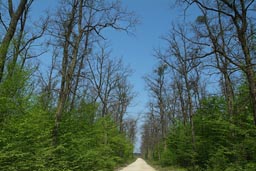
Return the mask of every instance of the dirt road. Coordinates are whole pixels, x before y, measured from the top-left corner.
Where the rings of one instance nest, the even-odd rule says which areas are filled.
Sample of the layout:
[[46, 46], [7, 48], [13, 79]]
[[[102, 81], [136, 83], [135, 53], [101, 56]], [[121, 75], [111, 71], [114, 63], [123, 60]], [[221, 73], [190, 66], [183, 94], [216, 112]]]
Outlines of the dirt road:
[[119, 171], [156, 171], [156, 170], [147, 164], [143, 159], [139, 158], [136, 160], [136, 161], [124, 168]]

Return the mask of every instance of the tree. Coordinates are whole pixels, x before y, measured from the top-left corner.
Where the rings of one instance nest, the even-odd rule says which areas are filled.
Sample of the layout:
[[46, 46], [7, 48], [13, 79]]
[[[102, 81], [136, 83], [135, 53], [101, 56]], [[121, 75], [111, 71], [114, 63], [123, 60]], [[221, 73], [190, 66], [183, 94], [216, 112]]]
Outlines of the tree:
[[[135, 22], [131, 13], [129, 13], [122, 9], [120, 4], [118, 1], [109, 3], [104, 1], [94, 1], [76, 0], [72, 1], [70, 0], [68, 1], [63, 1], [62, 6], [58, 11], [58, 15], [55, 21], [54, 29], [53, 27], [52, 31], [52, 35], [55, 36], [59, 43], [58, 45], [63, 49], [61, 69], [61, 83], [57, 108], [56, 113], [55, 126], [53, 132], [53, 143], [56, 144], [58, 135], [58, 129], [63, 111], [65, 110], [65, 105], [70, 99], [71, 92], [72, 88], [72, 81], [77, 78], [75, 85], [78, 84], [82, 65], [84, 60], [87, 56], [90, 43], [89, 36], [92, 35], [96, 35], [103, 39], [102, 32], [105, 28], [112, 28], [118, 30], [128, 31], [132, 27]], [[75, 77], [75, 71], [78, 67], [78, 73]], [[53, 34], [57, 31], [57, 35]], [[75, 92], [77, 91], [76, 85], [75, 90]]]
[[[127, 132], [128, 135], [133, 143], [135, 140], [136, 128], [137, 120], [135, 119], [131, 119], [125, 120], [125, 115], [127, 111], [127, 108], [131, 105], [132, 101], [135, 96], [132, 85], [128, 82], [128, 79], [132, 71], [128, 68], [124, 68], [117, 74], [118, 80], [117, 78], [118, 81], [114, 90], [113, 95], [113, 101], [111, 105], [110, 103], [110, 112], [111, 112], [115, 122], [119, 125], [119, 128], [120, 132]], [[125, 127], [127, 128], [125, 130], [124, 126]]]
[[137, 119], [129, 118], [125, 120], [122, 124], [122, 132], [124, 132], [132, 144], [135, 144], [136, 138], [137, 128], [137, 124], [138, 120]]
[[40, 103], [43, 109], [47, 111], [52, 111], [55, 105], [54, 105], [57, 99], [57, 86], [59, 81], [58, 78], [58, 74], [56, 73], [57, 61], [58, 53], [59, 53], [57, 49], [54, 49], [54, 51], [51, 59], [51, 63], [49, 67], [48, 66], [49, 72], [47, 70], [46, 73], [41, 72], [40, 70], [38, 71], [39, 75], [37, 79], [38, 79], [39, 87], [38, 94], [39, 98], [38, 100]]
[[155, 113], [154, 109], [154, 105], [153, 103], [149, 103], [150, 110], [147, 114], [146, 119], [143, 125], [142, 139], [141, 150], [142, 153], [146, 159], [159, 161], [161, 158], [160, 146], [161, 144], [162, 139], [161, 138], [161, 131], [160, 129], [161, 127], [158, 115]]
[[[43, 52], [39, 52], [41, 49], [36, 52], [35, 53], [33, 48], [41, 42], [37, 41], [43, 36], [48, 24], [47, 15], [44, 15], [47, 17], [41, 18], [41, 22], [33, 23], [33, 20], [30, 20], [31, 10], [34, 0], [16, 2], [10, 1], [2, 2], [0, 6], [3, 11], [0, 15], [0, 30], [3, 36], [0, 45], [0, 84], [5, 88], [1, 88], [0, 92], [5, 99], [11, 94], [14, 98], [19, 96], [19, 92], [26, 88], [25, 80], [28, 82], [32, 80], [31, 74], [33, 73], [29, 71], [36, 71], [38, 65], [33, 63], [33, 67], [27, 66], [27, 60], [36, 57], [40, 56]], [[18, 81], [17, 77], [22, 77], [25, 81]], [[31, 82], [31, 89], [30, 93], [35, 90]], [[31, 75], [27, 75], [24, 79], [23, 75], [23, 74], [27, 74], [30, 73]], [[5, 94], [5, 91], [10, 91], [9, 94]], [[33, 30], [29, 27], [33, 24]], [[9, 89], [4, 89], [8, 87], [4, 86], [10, 86]], [[16, 83], [11, 83], [16, 80]], [[14, 85], [16, 84], [22, 84], [20, 85]], [[17, 6], [17, 9], [14, 8]]]
[[160, 125], [158, 125], [162, 128], [160, 130], [161, 134], [161, 138], [164, 139], [166, 136], [168, 127], [167, 129], [168, 122], [167, 124], [167, 106], [166, 102], [167, 98], [167, 86], [166, 75], [167, 65], [163, 65], [165, 64], [161, 65], [154, 71], [154, 76], [149, 76], [145, 77], [145, 80], [148, 87], [149, 91], [153, 98], [153, 102], [152, 103], [154, 107], [154, 111], [159, 117]]
[[91, 87], [91, 96], [93, 97], [93, 101], [99, 103], [100, 107], [100, 117], [104, 117], [110, 115], [113, 119], [119, 126], [120, 132], [123, 132], [124, 122], [124, 115], [126, 114], [127, 108], [131, 103], [132, 99], [134, 98], [134, 94], [132, 88], [132, 87], [128, 81], [128, 79], [132, 72], [130, 68], [125, 66], [121, 59], [112, 59], [111, 54], [108, 50], [106, 46], [100, 46], [100, 51], [95, 54], [92, 54], [90, 58], [87, 58], [87, 65], [89, 69], [87, 76]]
[[[125, 118], [125, 115], [134, 95], [131, 85], [128, 80], [131, 73], [130, 69], [124, 65], [121, 59], [115, 60], [108, 51], [109, 50], [99, 46], [104, 40], [104, 30], [108, 28], [129, 32], [135, 23], [134, 16], [121, 7], [120, 1], [66, 0], [61, 0], [56, 15], [52, 15], [50, 20], [40, 18], [40, 22], [34, 23], [33, 30], [30, 30], [30, 20], [29, 15], [31, 11], [33, 0], [27, 1], [8, 1], [0, 3], [1, 10], [9, 12], [0, 14], [0, 31], [3, 36], [0, 46], [1, 53], [0, 62], [0, 107], [0, 164], [0, 170], [50, 170], [54, 171], [61, 170], [90, 170], [94, 171], [103, 170], [113, 170], [119, 165], [125, 163], [133, 157], [133, 145], [136, 129], [136, 120]], [[43, 48], [47, 48], [47, 62], [50, 62], [49, 66], [35, 65], [31, 59], [31, 66], [27, 60], [38, 56], [38, 44]], [[98, 76], [92, 82], [94, 74], [106, 77], [98, 80]], [[6, 24], [10, 20], [10, 32]], [[42, 37], [49, 42], [38, 41]], [[97, 93], [97, 85], [103, 86]], [[99, 96], [104, 97], [102, 102]], [[17, 11], [13, 9], [18, 5]], [[99, 80], [104, 83], [97, 84]], [[48, 35], [43, 33], [47, 30]], [[53, 22], [48, 25], [48, 21]], [[103, 110], [103, 101], [105, 106]]]
[[[253, 54], [254, 50], [252, 46], [253, 40], [251, 37], [255, 34], [253, 29], [250, 29], [255, 25], [254, 21], [252, 17], [251, 9], [252, 9], [255, 2], [254, 0], [247, 1], [241, 0], [243, 1], [237, 1], [219, 0], [215, 2], [210, 3], [207, 1], [201, 0], [203, 1], [185, 1], [190, 4], [195, 3], [203, 12], [205, 15], [207, 11], [208, 12], [217, 17], [220, 22], [224, 20], [230, 24], [229, 38], [226, 37], [227, 40], [232, 40], [232, 44], [225, 44], [225, 50], [222, 43], [225, 43], [221, 41], [219, 42], [215, 41], [213, 45], [213, 52], [214, 52], [222, 56], [229, 62], [240, 69], [245, 74], [247, 79], [250, 92], [250, 96], [253, 108], [254, 123], [256, 126], [256, 87], [254, 65]], [[226, 54], [226, 48], [230, 50], [228, 57]], [[209, 32], [209, 28], [207, 31]], [[234, 46], [236, 47], [234, 50]]]
[[200, 69], [201, 61], [196, 58], [201, 52], [199, 47], [186, 40], [186, 28], [180, 26], [177, 32], [174, 27], [174, 32], [170, 33], [169, 37], [165, 38], [168, 43], [169, 48], [165, 54], [158, 53], [158, 58], [168, 66], [172, 70], [173, 76], [173, 81], [177, 88], [181, 107], [181, 113], [182, 111], [184, 126], [188, 122], [190, 123], [191, 129], [192, 140], [195, 144], [195, 136], [193, 119], [193, 115], [195, 110], [195, 106], [198, 106], [199, 101], [200, 101], [199, 97], [200, 93]]
[[[191, 166], [195, 167], [195, 160], [196, 140], [195, 127], [193, 118], [196, 111], [200, 106], [200, 101], [205, 95], [206, 91], [202, 81], [202, 61], [198, 58], [202, 53], [201, 47], [187, 40], [187, 35], [189, 34], [184, 26], [179, 25], [178, 30], [175, 26], [167, 36], [163, 37], [167, 44], [167, 48], [157, 50], [155, 55], [161, 65], [154, 71], [154, 75], [146, 78], [146, 82], [152, 99], [150, 105], [150, 111], [145, 124], [144, 129], [142, 149], [143, 153], [148, 157], [153, 157], [153, 159], [158, 161], [165, 166], [167, 163], [178, 164], [174, 162], [170, 162], [169, 157], [173, 158], [176, 162], [183, 166]], [[176, 151], [172, 148], [177, 148], [179, 156], [175, 154]], [[174, 143], [179, 143], [180, 145], [175, 147]], [[155, 154], [157, 154], [158, 158], [154, 158]], [[174, 138], [176, 136], [176, 140], [169, 140]], [[180, 157], [179, 159], [174, 159], [175, 157]], [[185, 154], [189, 152], [189, 156]], [[153, 131], [149, 131], [151, 128]], [[175, 152], [173, 154], [171, 150]]]
[[[233, 53], [231, 47], [235, 46], [234, 44], [233, 37], [228, 36], [232, 33], [232, 27], [229, 23], [227, 18], [222, 17], [220, 13], [216, 16], [210, 12], [209, 12], [201, 8], [202, 16], [197, 17], [196, 24], [192, 27], [195, 29], [195, 33], [198, 38], [198, 42], [204, 42], [207, 49], [212, 43], [213, 54], [209, 53], [208, 59], [212, 62], [206, 65], [216, 68], [220, 72], [221, 76], [220, 83], [222, 87], [222, 92], [225, 96], [227, 101], [227, 107], [230, 114], [230, 118], [232, 118], [234, 114], [234, 90], [232, 76], [238, 70], [236, 66], [235, 66], [228, 60], [229, 56]], [[221, 49], [222, 53], [217, 53], [217, 49]], [[218, 3], [218, 6], [222, 5]], [[209, 42], [210, 39], [210, 44]]]
[[8, 10], [10, 18], [9, 26], [7, 27], [3, 20], [1, 20], [1, 24], [2, 24], [6, 31], [2, 40], [1, 39], [0, 48], [0, 82], [2, 81], [7, 55], [9, 47], [15, 33], [18, 22], [20, 18], [23, 14], [26, 8], [26, 5], [33, 2], [33, 0], [30, 2], [29, 2], [26, 0], [21, 0], [16, 10], [14, 10], [12, 0], [9, 0], [8, 3]]

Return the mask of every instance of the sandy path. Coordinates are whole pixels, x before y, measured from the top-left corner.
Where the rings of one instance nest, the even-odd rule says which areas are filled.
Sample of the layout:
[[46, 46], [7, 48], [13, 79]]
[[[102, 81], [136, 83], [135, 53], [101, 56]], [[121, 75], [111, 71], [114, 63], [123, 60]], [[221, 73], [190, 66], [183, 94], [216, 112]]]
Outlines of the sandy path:
[[136, 160], [136, 161], [129, 165], [125, 168], [124, 168], [119, 171], [156, 171], [156, 170], [147, 164], [143, 159], [139, 158]]

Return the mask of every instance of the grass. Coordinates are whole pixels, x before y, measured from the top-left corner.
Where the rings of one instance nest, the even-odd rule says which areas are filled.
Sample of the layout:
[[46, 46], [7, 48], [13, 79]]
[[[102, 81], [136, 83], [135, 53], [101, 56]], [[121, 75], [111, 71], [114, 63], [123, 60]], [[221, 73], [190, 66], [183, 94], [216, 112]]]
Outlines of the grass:
[[155, 169], [158, 171], [186, 171], [186, 169], [174, 167], [165, 167], [155, 166]]
[[158, 164], [155, 162], [150, 162], [148, 163], [158, 171], [188, 171], [186, 169], [178, 167], [173, 166], [163, 167]]
[[132, 163], [136, 161], [137, 157], [134, 157], [132, 158], [125, 163], [122, 164], [117, 166], [114, 171], [118, 171]]

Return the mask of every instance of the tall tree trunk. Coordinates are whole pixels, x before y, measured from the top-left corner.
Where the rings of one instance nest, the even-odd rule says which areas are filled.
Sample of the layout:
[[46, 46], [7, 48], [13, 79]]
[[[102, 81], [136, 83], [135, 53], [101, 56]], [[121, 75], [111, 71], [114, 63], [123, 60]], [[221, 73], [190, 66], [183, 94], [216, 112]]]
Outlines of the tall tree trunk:
[[256, 125], [256, 87], [254, 79], [255, 81], [255, 73], [251, 71], [253, 70], [249, 70], [248, 73], [246, 73], [248, 80], [249, 86], [250, 96], [252, 103], [253, 116], [254, 120], [254, 124]]
[[190, 121], [189, 119], [191, 129], [191, 133], [193, 145], [194, 149], [195, 147], [195, 132], [194, 128], [193, 115], [193, 105], [191, 91], [191, 87], [188, 79], [188, 72], [184, 72], [187, 73], [187, 74], [184, 74], [185, 83], [188, 99], [188, 105], [187, 103], [188, 109], [188, 114]]
[[254, 121], [255, 126], [256, 124], [256, 81], [255, 72], [253, 68], [252, 57], [251, 59], [250, 51], [248, 46], [247, 33], [247, 19], [246, 14], [243, 13], [243, 17], [242, 24], [241, 28], [239, 28], [239, 23], [236, 23], [239, 21], [234, 20], [235, 25], [237, 29], [238, 38], [240, 42], [242, 49], [244, 55], [245, 61], [246, 66], [245, 71], [249, 85], [250, 96], [252, 104], [253, 115]]
[[178, 79], [176, 84], [177, 84], [179, 98], [180, 98], [181, 107], [181, 111], [183, 116], [183, 121], [184, 127], [187, 123], [187, 114], [186, 110], [185, 103], [183, 96], [183, 92], [182, 88], [183, 90], [181, 83], [178, 82]]
[[53, 144], [56, 145], [57, 145], [58, 141], [58, 132], [59, 126], [61, 119], [63, 111], [64, 111], [65, 105], [71, 90], [71, 85], [74, 72], [77, 60], [78, 50], [78, 45], [80, 41], [80, 37], [76, 42], [73, 53], [72, 58], [71, 65], [69, 66], [68, 67], [67, 75], [62, 78], [62, 84], [59, 96], [57, 108], [55, 116], [55, 123], [53, 131]]
[[[73, 93], [72, 99], [71, 101], [70, 110], [73, 110], [74, 106], [77, 93], [78, 86], [81, 74], [81, 73], [84, 63], [85, 58], [87, 58], [90, 52], [89, 51], [89, 40], [90, 32], [91, 32], [89, 28], [90, 27], [88, 27], [85, 34], [85, 41], [84, 50], [85, 52], [81, 58], [80, 64], [79, 66], [77, 75], [74, 88]], [[90, 8], [90, 15], [88, 21], [89, 26], [91, 24], [92, 16], [92, 8]], [[79, 16], [82, 16], [82, 8], [80, 8], [79, 11]]]
[[224, 94], [227, 102], [228, 112], [231, 118], [231, 120], [234, 114], [234, 94], [231, 80], [229, 75], [226, 71], [224, 74], [223, 72], [224, 82], [224, 86], [225, 92]]
[[64, 103], [65, 105], [67, 95], [65, 95], [65, 94], [62, 90], [62, 94], [60, 94], [59, 98], [56, 112], [55, 117], [55, 122], [53, 130], [53, 145], [56, 146], [57, 146], [58, 142], [58, 138], [59, 134], [58, 136], [59, 126], [61, 121], [62, 111], [63, 113]]
[[[59, 127], [61, 120], [62, 114], [64, 110], [65, 105], [71, 90], [71, 84], [74, 71], [77, 60], [78, 49], [82, 33], [79, 33], [79, 35], [74, 41], [73, 39], [74, 44], [74, 48], [70, 43], [71, 43], [71, 35], [74, 28], [75, 16], [77, 8], [79, 2], [75, 1], [72, 5], [72, 9], [71, 14], [69, 17], [68, 25], [66, 27], [68, 28], [64, 28], [65, 32], [65, 37], [63, 51], [62, 68], [61, 72], [62, 76], [61, 80], [61, 84], [58, 101], [57, 104], [57, 109], [55, 115], [55, 124], [53, 130], [53, 144], [55, 147], [58, 143], [58, 137]], [[70, 53], [69, 54], [70, 48], [72, 48], [72, 58], [70, 66], [68, 61]], [[82, 6], [82, 4], [79, 5]]]
[[9, 5], [9, 11], [11, 19], [9, 26], [5, 35], [0, 45], [0, 82], [2, 81], [3, 77], [3, 76], [7, 55], [11, 40], [12, 40], [15, 33], [16, 29], [19, 19], [23, 13], [26, 7], [27, 1], [28, 0], [21, 0], [17, 9], [15, 13], [13, 11], [12, 1], [10, 0], [8, 1]]
[[[223, 75], [224, 79], [224, 90], [225, 90], [224, 94], [227, 102], [228, 108], [228, 112], [232, 120], [234, 113], [234, 101], [235, 97], [233, 89], [232, 82], [230, 77], [230, 73], [228, 71], [228, 67], [230, 64], [229, 60], [228, 59], [228, 53], [226, 49], [227, 47], [227, 42], [224, 32], [225, 34], [225, 27], [224, 29], [222, 18], [220, 13], [218, 13], [218, 21], [220, 29], [220, 38], [222, 43], [222, 47], [221, 48], [223, 53], [222, 55], [216, 54], [217, 64], [218, 68]], [[221, 6], [218, 2], [217, 4], [218, 8], [221, 8]], [[213, 47], [217, 48], [218, 46], [216, 45]], [[213, 40], [212, 41], [213, 43], [217, 43]], [[212, 33], [209, 34], [213, 35]], [[210, 32], [209, 28], [208, 29]]]

